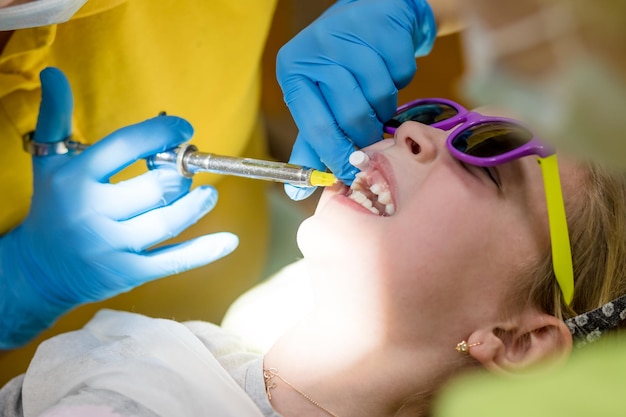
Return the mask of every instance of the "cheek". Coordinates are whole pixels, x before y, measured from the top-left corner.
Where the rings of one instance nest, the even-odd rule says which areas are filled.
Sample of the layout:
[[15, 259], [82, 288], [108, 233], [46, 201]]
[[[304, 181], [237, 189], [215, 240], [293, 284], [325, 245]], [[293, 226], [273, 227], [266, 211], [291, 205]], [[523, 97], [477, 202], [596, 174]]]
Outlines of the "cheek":
[[396, 260], [395, 267], [409, 278], [424, 271], [443, 277], [479, 276], [486, 274], [484, 278], [490, 279], [500, 274], [509, 274], [519, 269], [513, 266], [519, 263], [526, 264], [535, 260], [542, 254], [545, 247], [540, 234], [546, 230], [535, 226], [532, 217], [519, 215], [514, 209], [501, 200], [482, 198], [461, 189], [457, 189], [448, 194], [443, 193], [431, 195], [430, 205], [417, 201], [405, 206], [386, 230], [384, 248], [389, 256]]

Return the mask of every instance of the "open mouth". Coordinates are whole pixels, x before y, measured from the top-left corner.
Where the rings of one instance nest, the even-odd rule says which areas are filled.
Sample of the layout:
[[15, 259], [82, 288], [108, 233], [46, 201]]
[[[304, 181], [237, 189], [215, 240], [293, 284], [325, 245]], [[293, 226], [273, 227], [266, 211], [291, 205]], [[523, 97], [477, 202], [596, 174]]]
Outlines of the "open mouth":
[[378, 170], [370, 168], [365, 171], [358, 173], [346, 196], [356, 202], [374, 214], [381, 216], [392, 216], [395, 212], [395, 205], [393, 201], [389, 185], [385, 178], [381, 174]]

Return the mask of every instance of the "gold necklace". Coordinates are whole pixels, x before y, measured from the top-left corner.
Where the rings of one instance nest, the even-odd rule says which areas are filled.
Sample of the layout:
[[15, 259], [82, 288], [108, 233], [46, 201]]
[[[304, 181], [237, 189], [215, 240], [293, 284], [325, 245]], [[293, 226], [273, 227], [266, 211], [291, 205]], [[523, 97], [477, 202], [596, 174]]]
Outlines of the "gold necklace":
[[282, 377], [276, 368], [270, 368], [268, 369], [263, 369], [263, 374], [265, 382], [266, 390], [268, 398], [271, 402], [272, 397], [270, 391], [275, 388], [276, 388], [276, 384], [273, 380], [274, 377], [278, 377], [282, 381], [307, 400], [314, 405], [328, 414], [334, 417], [339, 417], [335, 413], [329, 410], [321, 405], [306, 394], [294, 386], [289, 382]]

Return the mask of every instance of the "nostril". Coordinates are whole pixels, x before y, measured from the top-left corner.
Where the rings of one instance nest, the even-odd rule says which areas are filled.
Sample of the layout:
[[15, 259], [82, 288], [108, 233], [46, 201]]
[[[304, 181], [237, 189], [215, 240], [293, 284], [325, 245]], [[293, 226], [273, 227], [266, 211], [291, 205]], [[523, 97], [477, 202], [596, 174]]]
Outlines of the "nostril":
[[421, 148], [418, 143], [409, 138], [406, 139], [407, 144], [410, 148], [413, 154], [418, 154], [421, 152]]

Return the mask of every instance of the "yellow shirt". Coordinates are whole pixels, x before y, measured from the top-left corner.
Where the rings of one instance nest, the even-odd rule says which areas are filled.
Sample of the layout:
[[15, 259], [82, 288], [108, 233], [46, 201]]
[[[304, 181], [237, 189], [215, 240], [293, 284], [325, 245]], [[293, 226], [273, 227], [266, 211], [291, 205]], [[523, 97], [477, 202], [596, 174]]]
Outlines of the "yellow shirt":
[[[72, 86], [75, 105], [73, 124], [74, 139], [91, 144], [117, 129], [155, 116], [161, 111], [186, 118], [195, 127], [193, 142], [201, 151], [261, 158], [266, 157], [264, 139], [258, 117], [261, 58], [276, 0], [89, 0], [69, 22], [40, 28], [26, 29], [14, 32], [0, 57], [0, 196], [0, 233], [5, 233], [20, 223], [28, 211], [32, 189], [30, 156], [21, 149], [21, 137], [35, 127], [40, 99], [39, 71], [48, 66], [56, 66], [66, 74]], [[0, 385], [23, 370], [36, 345], [42, 338], [78, 327], [87, 321], [96, 310], [105, 306], [179, 320], [198, 319], [217, 321], [234, 298], [257, 281], [266, 253], [268, 225], [264, 182], [200, 173], [193, 181], [213, 183], [220, 192], [217, 208], [179, 237], [178, 241], [216, 231], [231, 231], [240, 236], [240, 246], [233, 254], [206, 267], [150, 283], [106, 302], [80, 307], [59, 321], [55, 327], [26, 347], [0, 356]], [[135, 175], [145, 168], [137, 163], [125, 175]]]

